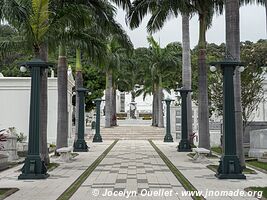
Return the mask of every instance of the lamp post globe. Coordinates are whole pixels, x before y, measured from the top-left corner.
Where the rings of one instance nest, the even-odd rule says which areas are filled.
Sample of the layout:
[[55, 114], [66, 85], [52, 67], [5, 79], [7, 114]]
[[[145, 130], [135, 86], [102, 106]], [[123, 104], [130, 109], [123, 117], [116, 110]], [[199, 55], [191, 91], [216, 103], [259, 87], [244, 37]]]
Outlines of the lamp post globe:
[[28, 70], [27, 69], [23, 64], [21, 67], [20, 65], [20, 70], [23, 74], [24, 73]]

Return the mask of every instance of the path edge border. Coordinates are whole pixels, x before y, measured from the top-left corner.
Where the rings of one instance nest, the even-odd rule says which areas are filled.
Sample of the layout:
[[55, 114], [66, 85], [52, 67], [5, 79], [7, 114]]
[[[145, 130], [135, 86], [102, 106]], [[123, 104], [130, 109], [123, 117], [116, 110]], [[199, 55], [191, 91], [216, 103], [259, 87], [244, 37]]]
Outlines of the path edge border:
[[[148, 140], [152, 147], [153, 147], [160, 157], [168, 167], [171, 171], [173, 174], [182, 185], [186, 191], [198, 191], [189, 181], [175, 166], [168, 158], [156, 145], [152, 140]], [[202, 196], [189, 196], [195, 200], [203, 200], [206, 199]]]
[[75, 181], [56, 199], [59, 200], [66, 200], [70, 199], [73, 195], [80, 187], [83, 183], [90, 175], [101, 162], [112, 149], [116, 144], [119, 140], [117, 139], [92, 163]]

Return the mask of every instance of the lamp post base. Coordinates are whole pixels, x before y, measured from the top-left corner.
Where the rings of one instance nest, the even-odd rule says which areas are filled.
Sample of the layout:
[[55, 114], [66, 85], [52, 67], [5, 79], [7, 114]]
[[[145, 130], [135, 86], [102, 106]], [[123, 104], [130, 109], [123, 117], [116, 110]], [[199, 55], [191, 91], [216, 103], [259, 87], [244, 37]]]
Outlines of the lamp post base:
[[93, 139], [93, 142], [103, 142], [101, 135], [95, 135]]
[[173, 138], [171, 134], [166, 134], [164, 138], [164, 142], [173, 142]]
[[88, 147], [84, 139], [77, 139], [74, 143], [74, 148], [73, 152], [88, 152]]
[[242, 175], [242, 170], [238, 157], [235, 155], [223, 155], [221, 158], [218, 170], [216, 175], [215, 176], [219, 179], [246, 179], [246, 177], [243, 173]]
[[25, 158], [25, 163], [22, 169], [22, 174], [20, 174], [18, 178], [19, 180], [28, 179], [45, 179], [49, 177], [49, 174], [47, 173], [47, 169], [44, 163], [45, 162], [41, 160], [40, 156], [36, 155], [28, 155], [26, 159]]
[[179, 144], [178, 147], [177, 151], [180, 152], [191, 152], [192, 150], [191, 151], [191, 146], [189, 140], [185, 139], [182, 139]]

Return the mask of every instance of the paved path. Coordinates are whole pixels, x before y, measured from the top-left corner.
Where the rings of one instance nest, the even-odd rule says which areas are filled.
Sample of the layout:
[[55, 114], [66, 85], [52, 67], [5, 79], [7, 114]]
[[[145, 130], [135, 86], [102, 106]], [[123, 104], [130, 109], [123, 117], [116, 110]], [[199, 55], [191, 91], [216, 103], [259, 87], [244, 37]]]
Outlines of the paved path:
[[[151, 126], [152, 122], [152, 120], [148, 120], [136, 119], [127, 119], [123, 120], [117, 120], [118, 125], [121, 126], [130, 126], [128, 125], [133, 126]], [[105, 116], [103, 116], [102, 115], [101, 120], [100, 122], [102, 127], [104, 126], [105, 122]]]
[[[159, 200], [169, 199], [167, 200], [179, 199], [175, 193], [179, 193], [184, 189], [153, 148], [148, 141], [125, 140], [123, 141], [119, 141], [101, 163], [82, 185], [74, 195], [73, 194], [72, 200], [83, 200], [88, 199], [107, 200], [126, 199], [128, 194], [129, 194], [130, 199], [137, 199], [144, 200], [148, 199]], [[158, 197], [154, 196], [149, 198], [146, 194], [146, 192], [153, 191], [161, 191], [170, 192], [170, 195], [164, 194]], [[122, 197], [114, 197], [118, 191], [125, 191]], [[112, 196], [108, 197], [104, 196], [107, 191], [110, 193], [112, 192]]]
[[[239, 190], [242, 191], [246, 188], [252, 186], [267, 187], [267, 174], [257, 171], [258, 174], [246, 174], [247, 178], [246, 180], [221, 180], [217, 179], [214, 175], [215, 173], [206, 167], [206, 165], [213, 164], [219, 165], [219, 159], [209, 159], [210, 163], [193, 163], [187, 155], [189, 153], [177, 152], [176, 148], [178, 144], [177, 142], [171, 143], [165, 143], [161, 141], [153, 141], [157, 146], [171, 161], [195, 187], [199, 191], [204, 191], [202, 192], [211, 191], [235, 191]], [[235, 197], [225, 196], [223, 197], [208, 197], [205, 199], [220, 199], [224, 200], [231, 199], [257, 199], [250, 197]]]
[[[74, 200], [119, 200], [126, 199], [145, 200], [149, 199], [158, 200], [191, 199], [190, 197], [183, 197], [182, 193], [184, 189], [147, 140], [120, 140], [113, 148], [74, 194], [71, 199]], [[61, 163], [59, 167], [50, 172], [50, 177], [45, 180], [18, 180], [17, 178], [20, 173], [17, 171], [21, 166], [16, 167], [0, 173], [0, 188], [5, 187], [16, 187], [21, 189], [6, 199], [11, 200], [56, 200], [104, 151], [113, 141], [105, 141], [102, 143], [89, 143], [90, 148], [90, 152], [80, 153], [73, 162], [67, 163]], [[247, 180], [219, 180], [214, 177], [214, 172], [206, 168], [207, 163], [193, 163], [185, 153], [176, 152], [176, 147], [179, 143], [165, 143], [161, 141], [153, 141], [161, 150], [194, 186], [197, 190], [205, 192], [207, 191], [243, 191], [244, 188], [252, 186], [267, 186], [267, 175], [263, 173], [259, 172], [255, 175], [247, 175]], [[206, 199], [232, 199], [237, 200], [242, 199], [256, 199], [251, 197], [242, 197], [238, 196], [232, 197], [230, 195], [222, 197], [215, 197], [207, 196]], [[159, 196], [154, 193], [152, 197], [147, 196], [152, 192], [158, 192]], [[218, 164], [218, 160], [209, 161], [214, 164]], [[122, 197], [116, 197], [113, 195], [119, 195], [119, 191]], [[107, 191], [109, 196], [104, 198]]]
[[67, 163], [60, 163], [60, 166], [53, 170], [54, 171], [49, 172], [50, 176], [47, 180], [18, 180], [17, 177], [21, 173], [17, 171], [23, 166], [21, 165], [16, 167], [5, 171], [0, 173], [0, 188], [9, 187], [15, 187], [19, 188], [19, 191], [5, 199], [10, 200], [54, 200], [68, 188], [84, 171], [89, 166], [95, 161], [97, 157], [101, 155], [104, 151], [113, 141], [108, 141], [101, 143], [87, 143], [90, 147], [90, 152], [79, 152], [79, 156], [75, 157], [73, 162]]

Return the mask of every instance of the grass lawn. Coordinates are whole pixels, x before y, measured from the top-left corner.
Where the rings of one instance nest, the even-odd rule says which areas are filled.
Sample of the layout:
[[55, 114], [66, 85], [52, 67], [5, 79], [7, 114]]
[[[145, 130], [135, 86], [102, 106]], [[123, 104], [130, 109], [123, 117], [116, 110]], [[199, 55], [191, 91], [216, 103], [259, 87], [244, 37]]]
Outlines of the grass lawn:
[[[152, 140], [148, 140], [152, 147], [153, 147], [160, 157], [168, 167], [173, 174], [182, 185], [183, 186], [185, 190], [190, 191], [197, 191], [197, 190], [189, 181], [175, 166], [167, 157], [153, 142]], [[202, 196], [193, 196], [191, 197], [195, 200], [203, 200], [206, 199]]]
[[211, 147], [211, 150], [219, 154], [222, 154], [222, 148], [220, 147]]
[[[246, 157], [245, 160], [246, 158], [246, 164], [251, 165], [251, 166], [256, 168], [257, 169], [261, 170], [266, 173], [267, 173], [267, 163], [257, 161], [257, 159], [255, 158]], [[222, 154], [222, 148], [220, 147], [212, 147], [211, 150], [219, 154]]]
[[47, 167], [47, 170], [50, 171], [51, 171], [58, 167], [60, 164], [56, 163], [49, 163]]
[[253, 166], [253, 167], [261, 169], [267, 172], [267, 163], [256, 161], [247, 161], [246, 163]]
[[[243, 169], [244, 174], [256, 174], [256, 172], [254, 170], [247, 168], [244, 170]], [[219, 165], [208, 165], [207, 168], [215, 172], [217, 172], [218, 166]]]
[[115, 140], [98, 158], [77, 178], [61, 195], [56, 199], [59, 200], [63, 200], [70, 199], [74, 193], [78, 190], [83, 183], [95, 169], [101, 162], [111, 150], [116, 144], [118, 141], [119, 140]]
[[78, 153], [72, 152], [71, 154], [73, 158], [79, 155]]
[[[218, 158], [218, 156], [214, 155], [210, 154], [212, 155], [208, 155], [205, 157], [213, 159], [214, 158]], [[190, 153], [186, 155], [190, 157], [193, 158], [195, 154], [196, 153]]]
[[0, 195], [4, 195], [9, 189], [5, 189], [1, 188], [3, 189], [0, 188]]
[[0, 198], [1, 200], [4, 199], [14, 193], [20, 189], [17, 188], [0, 188]]
[[[74, 158], [79, 155], [78, 153], [74, 152], [71, 153], [72, 158]], [[56, 154], [51, 155], [50, 157], [56, 157], [56, 158], [60, 156], [57, 152]]]

